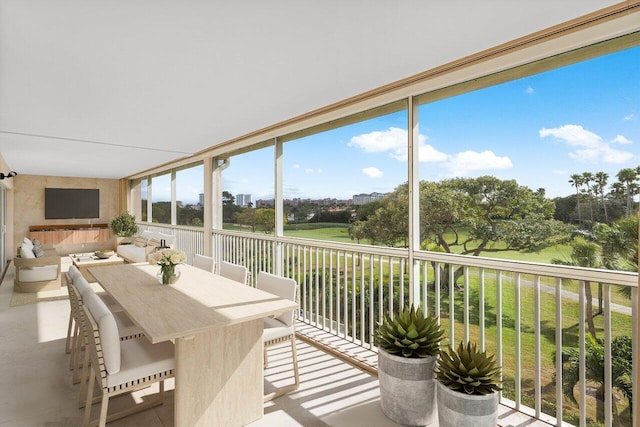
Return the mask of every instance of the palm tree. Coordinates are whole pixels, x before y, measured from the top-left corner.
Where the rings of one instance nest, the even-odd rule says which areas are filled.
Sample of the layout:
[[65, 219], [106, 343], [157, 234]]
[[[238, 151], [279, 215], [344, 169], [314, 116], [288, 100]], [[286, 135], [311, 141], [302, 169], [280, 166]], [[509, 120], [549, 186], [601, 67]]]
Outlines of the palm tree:
[[[612, 357], [612, 387], [617, 388], [627, 399], [629, 403], [630, 413], [632, 413], [632, 384], [631, 380], [632, 370], [632, 339], [626, 335], [613, 338], [611, 345]], [[602, 421], [603, 413], [603, 404], [605, 392], [604, 385], [604, 348], [603, 341], [592, 336], [587, 336], [585, 343], [585, 362], [586, 380], [598, 384], [596, 395], [598, 406], [598, 416]], [[575, 348], [563, 350], [563, 359], [565, 363], [562, 380], [563, 394], [573, 402], [576, 403], [574, 392], [575, 385], [579, 383], [580, 363], [579, 351]], [[616, 399], [612, 399], [614, 405]], [[614, 406], [614, 413], [617, 413]]]
[[578, 222], [581, 223], [582, 221], [581, 217], [580, 200], [580, 188], [583, 184], [583, 179], [582, 175], [578, 174], [573, 174], [569, 177], [571, 178], [568, 182], [573, 186], [576, 188], [576, 199], [578, 215]]
[[631, 215], [633, 195], [634, 195], [635, 185], [634, 185], [638, 175], [636, 169], [628, 168], [623, 168], [616, 175], [619, 181], [620, 182], [625, 185], [626, 191], [626, 217]]
[[594, 190], [596, 193], [596, 197], [599, 192], [601, 198], [601, 202], [603, 207], [604, 212], [605, 220], [608, 224], [608, 216], [607, 209], [605, 201], [605, 188], [607, 184], [609, 176], [607, 173], [600, 171], [595, 174], [594, 182], [595, 180]]
[[[581, 237], [577, 237], [571, 244], [572, 249], [570, 258], [570, 262], [555, 258], [550, 261], [554, 264], [568, 265], [591, 268], [597, 268], [601, 266], [600, 257], [600, 248], [595, 242], [589, 241]], [[591, 282], [585, 280], [586, 320], [589, 332], [594, 337], [596, 337], [596, 332], [593, 320], [593, 308], [592, 299]]]
[[593, 223], [593, 209], [592, 202], [593, 188], [591, 184], [594, 182], [594, 175], [590, 172], [583, 172], [582, 175], [583, 183], [586, 187], [584, 191], [587, 196], [588, 206], [589, 204], [590, 219]]

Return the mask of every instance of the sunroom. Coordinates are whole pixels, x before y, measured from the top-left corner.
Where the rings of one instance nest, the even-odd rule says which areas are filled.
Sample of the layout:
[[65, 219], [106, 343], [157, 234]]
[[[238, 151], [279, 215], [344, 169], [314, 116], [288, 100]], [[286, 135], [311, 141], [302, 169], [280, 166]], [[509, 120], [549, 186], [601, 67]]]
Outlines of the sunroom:
[[[57, 5], [0, 0], [3, 13], [0, 85], [0, 173], [3, 283], [0, 288], [3, 353], [1, 389], [17, 391], [2, 406], [0, 425], [79, 425], [83, 422], [63, 345], [70, 302], [47, 297], [45, 292], [25, 297], [14, 293], [15, 255], [22, 241], [40, 228], [101, 229], [123, 210], [134, 214], [139, 230], [175, 235], [175, 248], [185, 252], [190, 265], [197, 253], [248, 268], [248, 285], [255, 286], [260, 270], [294, 279], [298, 285], [297, 337], [301, 375], [301, 388], [266, 404], [259, 425], [396, 425], [379, 410], [375, 326], [407, 303], [417, 305], [439, 320], [447, 345], [471, 341], [494, 356], [502, 369], [499, 425], [637, 425], [639, 301], [637, 265], [576, 262], [573, 239], [597, 235], [597, 222], [609, 226], [638, 215], [637, 172], [626, 187], [619, 171], [636, 168], [640, 160], [634, 145], [640, 139], [638, 69], [640, 54], [640, 2], [571, 2], [555, 5], [495, 3], [462, 5], [382, 2], [374, 4], [227, 4], [138, 2], [125, 5], [65, 1]], [[50, 218], [45, 211], [45, 188], [99, 189], [99, 214], [88, 218]], [[65, 271], [73, 254], [116, 248], [116, 237], [52, 241]], [[108, 425], [174, 425], [172, 382], [165, 405]], [[286, 350], [271, 349], [265, 388], [289, 378]], [[598, 189], [594, 176], [600, 169], [610, 179]], [[132, 400], [143, 401], [158, 389], [138, 391]]]

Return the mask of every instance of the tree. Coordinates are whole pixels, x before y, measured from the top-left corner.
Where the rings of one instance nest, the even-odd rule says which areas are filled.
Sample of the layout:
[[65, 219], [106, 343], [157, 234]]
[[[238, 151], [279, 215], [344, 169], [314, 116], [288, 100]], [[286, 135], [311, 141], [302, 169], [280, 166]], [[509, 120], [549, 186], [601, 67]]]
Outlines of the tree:
[[[519, 185], [513, 180], [501, 180], [490, 175], [477, 178], [458, 178], [437, 182], [421, 181], [420, 186], [420, 240], [423, 247], [434, 244], [446, 252], [477, 256], [481, 253], [515, 250], [537, 250], [555, 243], [568, 232], [563, 223], [552, 219], [555, 207], [554, 203], [546, 198], [542, 190], [535, 191]], [[366, 218], [365, 231], [372, 244], [381, 243], [386, 245], [407, 244], [406, 239], [408, 227], [408, 185], [403, 184], [379, 201], [379, 207]], [[448, 287], [448, 266], [443, 266], [444, 272], [441, 276]], [[453, 278], [457, 279], [462, 273], [462, 269], [457, 267]]]
[[408, 196], [407, 185], [403, 184], [396, 188], [395, 191], [378, 200], [373, 206], [378, 206], [376, 210], [368, 215], [364, 229], [365, 234], [372, 244], [380, 244], [393, 247], [399, 245], [403, 247], [407, 247], [408, 231]]
[[349, 225], [348, 232], [351, 240], [356, 240], [357, 243], [360, 244], [360, 240], [364, 239], [366, 237], [365, 228], [365, 222], [361, 221], [355, 221]]
[[[611, 347], [612, 355], [612, 387], [619, 389], [627, 399], [632, 413], [632, 384], [631, 380], [632, 370], [632, 339], [627, 336], [619, 336], [612, 339]], [[586, 350], [585, 365], [586, 379], [599, 385], [596, 395], [599, 405], [598, 415], [601, 420], [603, 415], [602, 404], [604, 400], [604, 349], [603, 340], [588, 335], [585, 344]], [[573, 347], [563, 351], [563, 358], [566, 362], [562, 382], [563, 394], [573, 402], [576, 402], [574, 391], [575, 385], [579, 383], [580, 369], [580, 362], [579, 351]]]
[[222, 196], [223, 222], [234, 222], [238, 214], [242, 208], [238, 207], [235, 203], [235, 197], [231, 193], [227, 191], [222, 191]]
[[[601, 256], [604, 267], [608, 269], [627, 271], [638, 271], [639, 256], [638, 241], [638, 216], [631, 216], [620, 219], [611, 225], [603, 224], [599, 224], [592, 230], [601, 248]], [[621, 287], [620, 293], [631, 299], [631, 288], [627, 287]]]
[[592, 207], [593, 192], [594, 192], [592, 184], [594, 183], [594, 177], [592, 173], [588, 172], [582, 172], [583, 183], [585, 186], [583, 193], [587, 195], [586, 199], [588, 203], [590, 216], [590, 220], [592, 223], [594, 219], [593, 216], [593, 205]]
[[270, 233], [274, 231], [275, 227], [275, 210], [271, 208], [260, 208], [256, 209], [248, 208], [242, 211], [237, 217], [238, 223], [249, 226], [252, 232], [260, 231], [264, 233]]
[[[554, 264], [568, 265], [591, 268], [598, 268], [602, 266], [600, 255], [600, 248], [597, 243], [587, 240], [582, 237], [576, 237], [571, 243], [571, 261], [566, 261], [555, 258], [550, 261]], [[589, 332], [595, 339], [596, 335], [595, 326], [593, 320], [593, 310], [591, 282], [585, 281], [584, 285], [585, 287], [586, 311], [585, 315]]]
[[616, 175], [620, 183], [624, 185], [625, 190], [626, 204], [626, 216], [630, 216], [632, 211], [633, 197], [637, 189], [637, 185], [635, 182], [638, 176], [638, 172], [636, 169], [628, 168], [624, 168], [619, 171]]
[[580, 223], [582, 222], [580, 204], [580, 193], [581, 187], [583, 184], [583, 176], [579, 174], [573, 174], [569, 177], [571, 178], [568, 182], [573, 186], [576, 188], [577, 211], [578, 213], [578, 222]]
[[446, 252], [477, 256], [482, 252], [493, 252], [515, 250], [538, 250], [553, 243], [550, 239], [564, 235], [567, 230], [561, 223], [552, 219], [555, 207], [553, 202], [545, 198], [543, 191], [533, 191], [526, 187], [518, 185], [515, 180], [501, 180], [489, 175], [477, 178], [459, 178], [438, 182], [422, 182], [420, 191], [421, 205], [421, 240], [431, 241], [444, 248]]
[[594, 189], [596, 196], [600, 194], [602, 206], [604, 212], [605, 222], [609, 222], [608, 221], [607, 207], [605, 201], [605, 188], [606, 188], [609, 176], [607, 173], [600, 171], [595, 174], [594, 180], [595, 182]]

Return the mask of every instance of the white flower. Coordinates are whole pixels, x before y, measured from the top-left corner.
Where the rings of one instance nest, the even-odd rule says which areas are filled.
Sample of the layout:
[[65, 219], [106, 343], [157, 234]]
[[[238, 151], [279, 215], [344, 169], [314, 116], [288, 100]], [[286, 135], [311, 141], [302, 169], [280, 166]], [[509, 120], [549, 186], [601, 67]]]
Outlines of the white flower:
[[186, 262], [187, 258], [186, 253], [182, 251], [178, 251], [173, 249], [163, 249], [163, 250], [152, 253], [148, 256], [148, 260], [150, 264], [156, 264], [162, 266], [174, 266], [181, 263]]

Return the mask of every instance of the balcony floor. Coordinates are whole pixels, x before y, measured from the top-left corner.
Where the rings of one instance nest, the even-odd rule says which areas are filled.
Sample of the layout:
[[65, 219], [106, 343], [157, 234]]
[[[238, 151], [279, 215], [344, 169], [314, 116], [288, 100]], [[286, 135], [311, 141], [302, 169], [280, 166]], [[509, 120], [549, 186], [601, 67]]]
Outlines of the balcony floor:
[[[14, 276], [10, 272], [0, 287], [0, 386], [3, 397], [0, 402], [0, 427], [33, 426], [80, 426], [83, 412], [77, 408], [79, 385], [72, 385], [68, 354], [64, 354], [64, 349], [69, 309], [68, 300], [40, 302], [33, 304], [10, 307]], [[379, 403], [378, 381], [376, 377], [302, 340], [297, 340], [301, 385], [298, 390], [264, 405], [264, 418], [249, 425], [254, 427], [275, 426], [306, 426], [385, 427], [398, 426], [383, 415]], [[173, 379], [166, 383], [168, 394], [164, 405], [111, 423], [108, 426], [173, 426]], [[270, 366], [266, 372], [265, 389], [291, 379], [288, 346], [270, 349]], [[357, 353], [357, 358], [374, 361], [375, 354], [349, 344], [309, 326], [301, 325], [300, 330], [307, 335], [341, 348], [344, 353]], [[501, 405], [500, 426], [549, 426]], [[156, 386], [114, 399], [110, 403], [110, 410], [129, 406], [133, 398], [139, 401], [158, 391]], [[99, 408], [94, 407], [94, 419]]]

